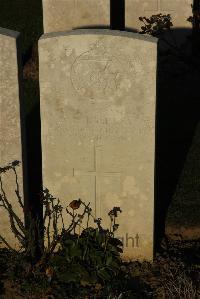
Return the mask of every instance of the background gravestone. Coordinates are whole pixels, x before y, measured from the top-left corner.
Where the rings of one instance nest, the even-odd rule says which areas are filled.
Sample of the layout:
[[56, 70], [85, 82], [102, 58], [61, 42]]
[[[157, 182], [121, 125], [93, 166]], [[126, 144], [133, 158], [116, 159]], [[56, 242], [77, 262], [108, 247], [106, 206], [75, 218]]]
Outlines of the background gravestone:
[[[168, 49], [169, 44], [174, 44], [180, 47], [182, 51], [185, 51], [186, 45], [181, 45], [187, 41], [187, 36], [191, 34], [192, 28], [192, 23], [188, 22], [187, 18], [192, 15], [192, 10], [191, 5], [193, 2], [193, 0], [151, 0], [147, 1], [135, 0], [125, 0], [125, 26], [127, 31], [137, 30], [141, 31], [141, 27], [145, 24], [139, 20], [140, 16], [149, 18], [153, 15], [161, 14], [164, 15], [170, 14], [172, 24], [171, 29], [169, 32], [165, 30], [162, 36], [167, 40], [167, 43], [159, 43], [159, 49]], [[162, 40], [160, 37], [160, 41]]]
[[122, 212], [118, 218], [119, 229], [116, 235], [124, 241], [124, 258], [152, 259], [153, 251], [154, 185], [155, 116], [156, 90], [157, 39], [126, 32], [105, 30], [84, 29], [68, 32], [47, 34], [43, 35], [39, 41], [40, 88], [41, 110], [41, 126], [43, 169], [43, 184], [55, 198], [59, 198], [64, 208], [74, 199], [80, 198], [86, 203], [90, 202], [94, 217], [101, 217], [103, 227], [109, 228], [110, 220], [107, 214], [115, 206], [120, 206]]
[[[0, 28], [0, 101], [0, 145], [1, 143], [0, 152], [0, 167], [3, 167], [16, 160], [22, 161], [21, 127], [20, 122], [20, 100], [19, 79], [18, 52], [19, 48], [18, 44], [19, 32], [8, 30], [9, 29]], [[21, 219], [23, 222], [23, 211], [19, 204], [15, 193], [16, 187], [15, 175], [13, 171], [11, 170], [1, 174], [2, 178], [3, 187], [8, 200], [11, 204], [15, 212]], [[15, 239], [10, 227], [10, 222], [7, 211], [4, 208], [0, 207], [0, 234], [7, 240], [10, 245], [17, 248], [18, 244], [17, 239]], [[16, 171], [18, 176], [19, 192], [23, 199], [22, 163], [21, 165], [16, 167]], [[1, 246], [5, 246], [3, 243]]]
[[139, 16], [145, 16], [147, 17], [161, 13], [164, 14], [170, 14], [172, 18], [173, 24], [175, 28], [192, 28], [191, 23], [185, 20], [192, 14], [191, 4], [193, 3], [193, 0], [141, 0], [125, 0], [125, 3], [126, 27], [134, 29], [140, 29], [143, 24], [139, 19]]
[[[43, 0], [43, 19], [44, 33], [69, 30], [82, 27], [99, 26], [110, 26], [110, 0]], [[140, 16], [144, 16], [148, 17], [159, 13], [172, 15], [173, 28], [192, 28], [192, 25], [186, 20], [192, 13], [191, 5], [194, 1], [190, 0], [129, 0], [125, 0], [125, 27], [129, 30], [140, 30], [143, 23], [139, 19]]]
[[43, 19], [44, 33], [49, 32], [64, 31], [74, 29], [78, 27], [91, 26], [109, 26], [110, 20], [110, 0], [97, 0], [99, 1], [90, 0], [43, 0]]

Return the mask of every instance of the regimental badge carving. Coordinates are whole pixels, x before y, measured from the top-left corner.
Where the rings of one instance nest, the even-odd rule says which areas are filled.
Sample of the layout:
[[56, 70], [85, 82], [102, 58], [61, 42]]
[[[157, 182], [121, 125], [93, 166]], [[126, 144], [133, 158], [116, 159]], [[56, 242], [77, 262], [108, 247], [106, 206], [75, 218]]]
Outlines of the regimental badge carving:
[[83, 53], [77, 57], [72, 65], [71, 70], [71, 81], [75, 91], [82, 97], [86, 98], [95, 99], [103, 99], [119, 95], [119, 96], [127, 92], [131, 88], [135, 72], [134, 68], [131, 61], [126, 57], [120, 53], [116, 55], [116, 53], [113, 54], [113, 49], [107, 47], [100, 42], [96, 42], [98, 43], [93, 44], [88, 51]]

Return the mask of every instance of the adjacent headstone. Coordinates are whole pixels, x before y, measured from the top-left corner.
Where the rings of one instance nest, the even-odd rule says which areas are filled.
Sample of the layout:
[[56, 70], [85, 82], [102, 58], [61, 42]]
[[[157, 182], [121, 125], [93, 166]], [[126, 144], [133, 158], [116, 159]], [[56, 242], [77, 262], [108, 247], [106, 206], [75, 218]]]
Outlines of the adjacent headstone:
[[[20, 101], [19, 78], [18, 53], [18, 44], [19, 32], [8, 30], [9, 29], [0, 28], [0, 167], [4, 167], [15, 160], [22, 162], [21, 129], [20, 120]], [[3, 189], [10, 204], [11, 204], [14, 211], [21, 219], [23, 222], [23, 211], [19, 204], [15, 191], [17, 188], [15, 174], [13, 170], [9, 170], [6, 172], [1, 174], [2, 179]], [[18, 248], [19, 243], [12, 232], [10, 226], [10, 222], [8, 212], [2, 207], [0, 207], [0, 235], [2, 235], [12, 247]], [[19, 186], [19, 191], [23, 201], [22, 163], [16, 169]], [[0, 243], [0, 247], [5, 247], [5, 244]], [[3, 195], [2, 191], [0, 188], [0, 194]]]
[[141, 30], [141, 26], [145, 26], [139, 19], [140, 16], [144, 17], [149, 17], [160, 13], [163, 14], [170, 14], [172, 19], [173, 27], [171, 28], [192, 28], [192, 25], [187, 20], [188, 17], [192, 15], [192, 10], [191, 5], [194, 1], [190, 0], [141, 0], [125, 0], [125, 24], [126, 28], [133, 29]]
[[110, 26], [110, 0], [64, 0], [43, 0], [43, 21], [44, 33], [70, 30], [81, 27], [100, 26]]
[[[157, 39], [132, 33], [106, 30], [84, 29], [69, 32], [46, 34], [39, 39], [39, 54], [41, 113], [41, 125], [43, 168], [43, 183], [53, 196], [59, 199], [64, 208], [73, 200], [80, 198], [86, 203], [90, 202], [94, 217], [102, 217], [102, 226], [109, 229], [110, 219], [107, 214], [114, 207], [119, 206], [123, 212], [118, 216], [119, 229], [115, 235], [123, 240], [124, 248], [123, 258], [127, 260], [135, 258], [151, 260], [153, 255], [154, 191], [154, 165], [155, 131], [157, 43]], [[64, 211], [64, 222], [69, 224], [69, 218]], [[96, 226], [91, 219], [90, 225]]]
[[[110, 0], [43, 0], [43, 15], [44, 33], [69, 30], [77, 28], [88, 28], [91, 26], [110, 26]], [[187, 21], [187, 18], [192, 15], [192, 10], [191, 5], [194, 1], [190, 0], [143, 0], [125, 0], [125, 26], [127, 29], [140, 31], [143, 24], [139, 19], [140, 16], [144, 16], [149, 17], [154, 14], [170, 14], [172, 18], [173, 28], [192, 28], [192, 24]]]

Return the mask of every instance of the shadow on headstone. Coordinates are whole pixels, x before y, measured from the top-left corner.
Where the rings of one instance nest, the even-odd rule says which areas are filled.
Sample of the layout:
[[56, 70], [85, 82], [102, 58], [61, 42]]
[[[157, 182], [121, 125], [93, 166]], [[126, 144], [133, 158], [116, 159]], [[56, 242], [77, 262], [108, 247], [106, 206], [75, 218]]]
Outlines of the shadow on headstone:
[[85, 25], [85, 26], [76, 27], [72, 30], [83, 29], [110, 29], [110, 26], [105, 26], [101, 25], [103, 26], [98, 25], [98, 26]]

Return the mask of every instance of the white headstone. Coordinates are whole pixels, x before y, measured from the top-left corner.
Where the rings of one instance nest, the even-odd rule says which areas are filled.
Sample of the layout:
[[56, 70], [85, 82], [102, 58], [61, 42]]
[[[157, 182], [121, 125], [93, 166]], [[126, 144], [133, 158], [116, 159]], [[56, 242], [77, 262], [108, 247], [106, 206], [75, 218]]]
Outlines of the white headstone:
[[[93, 26], [110, 26], [110, 0], [43, 0], [43, 17], [44, 33], [51, 32], [71, 30], [77, 28]], [[170, 14], [172, 18], [173, 26], [172, 28], [192, 28], [192, 24], [187, 21], [187, 17], [192, 16], [192, 10], [191, 5], [194, 0], [125, 0], [125, 26], [129, 29], [140, 31], [143, 24], [139, 19], [140, 16], [145, 17], [143, 16], [149, 17], [153, 15], [161, 13], [164, 14]]]
[[[22, 162], [21, 125], [20, 122], [20, 102], [19, 79], [19, 71], [17, 51], [18, 51], [18, 42], [19, 32], [8, 30], [9, 29], [0, 28], [0, 167], [4, 167], [15, 160]], [[6, 172], [1, 174], [3, 187], [7, 198], [14, 211], [21, 219], [23, 222], [23, 211], [18, 201], [15, 191], [17, 187], [15, 174], [13, 170], [9, 170]], [[10, 220], [7, 211], [2, 207], [0, 207], [0, 233], [8, 242], [13, 247], [18, 248], [19, 243], [12, 232], [10, 226]], [[19, 186], [19, 191], [23, 201], [23, 197], [22, 163], [21, 163], [16, 168]], [[0, 247], [5, 247], [5, 244], [0, 244]], [[2, 195], [2, 189], [0, 192]]]
[[43, 0], [43, 21], [44, 33], [51, 32], [71, 30], [79, 27], [90, 26], [110, 26], [110, 0], [48, 0]]
[[154, 164], [155, 130], [156, 85], [157, 49], [157, 39], [132, 33], [106, 30], [83, 29], [69, 32], [47, 34], [43, 35], [39, 41], [39, 53], [41, 112], [42, 153], [43, 163], [43, 183], [52, 195], [60, 199], [61, 203], [65, 208], [73, 199], [81, 198], [85, 203], [91, 202], [91, 207], [95, 216], [102, 218], [102, 224], [103, 228], [109, 228], [110, 220], [107, 214], [114, 207], [119, 206], [122, 212], [117, 219], [119, 226], [116, 236], [122, 239], [124, 244], [123, 258], [127, 260], [136, 258], [141, 259], [152, 259], [153, 253], [154, 195]]
[[140, 16], [144, 17], [149, 17], [160, 13], [164, 15], [169, 14], [171, 15], [173, 26], [172, 28], [192, 28], [192, 25], [187, 20], [188, 17], [192, 15], [192, 10], [191, 5], [193, 2], [193, 0], [125, 0], [125, 24], [126, 28], [141, 30], [141, 26], [145, 26], [139, 19]]

